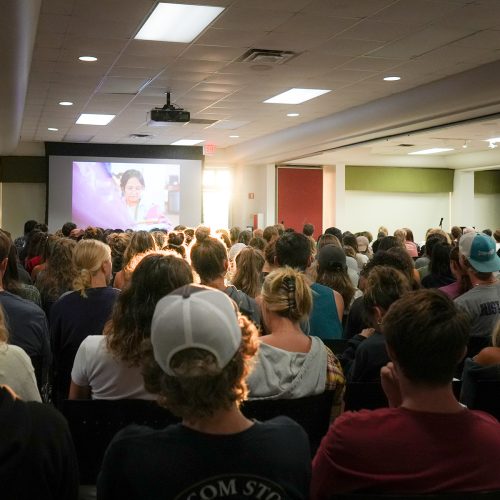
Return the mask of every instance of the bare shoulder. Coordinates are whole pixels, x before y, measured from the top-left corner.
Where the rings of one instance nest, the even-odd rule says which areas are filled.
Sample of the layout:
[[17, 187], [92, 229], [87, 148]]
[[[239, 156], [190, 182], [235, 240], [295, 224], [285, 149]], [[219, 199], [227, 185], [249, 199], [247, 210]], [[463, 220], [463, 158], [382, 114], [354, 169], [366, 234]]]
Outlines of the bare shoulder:
[[481, 365], [489, 365], [500, 364], [500, 347], [486, 347], [479, 352], [474, 358], [475, 362]]

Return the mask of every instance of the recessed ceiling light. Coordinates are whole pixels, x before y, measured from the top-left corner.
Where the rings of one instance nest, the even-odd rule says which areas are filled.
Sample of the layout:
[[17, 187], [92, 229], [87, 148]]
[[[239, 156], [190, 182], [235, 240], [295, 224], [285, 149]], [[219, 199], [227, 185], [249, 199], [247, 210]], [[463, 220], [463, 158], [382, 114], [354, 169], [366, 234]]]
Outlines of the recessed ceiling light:
[[48, 127], [47, 130], [50, 131], [57, 131], [60, 129], [52, 127]]
[[306, 101], [322, 95], [331, 91], [332, 90], [315, 89], [311, 89], [293, 88], [289, 90], [264, 101], [264, 103], [271, 103], [294, 104], [299, 104]]
[[401, 77], [397, 76], [387, 76], [389, 77], [384, 77], [383, 80], [386, 81], [397, 81], [401, 79]]
[[116, 115], [102, 114], [81, 114], [75, 124], [96, 125], [106, 125], [112, 121]]
[[204, 142], [204, 140], [199, 140], [197, 139], [193, 140], [189, 140], [185, 139], [187, 140], [179, 140], [173, 143], [171, 143], [171, 145], [184, 146], [190, 146], [198, 144]]
[[73, 102], [67, 101], [63, 101], [59, 102], [59, 105], [64, 106], [72, 106], [73, 104]]
[[231, 135], [228, 137], [233, 138], [238, 138], [241, 136], [237, 135]]
[[288, 113], [287, 116], [290, 117], [296, 117], [301, 115], [298, 113]]
[[81, 56], [78, 58], [80, 61], [89, 62], [94, 62], [98, 60], [97, 57], [91, 56]]
[[433, 148], [429, 149], [413, 152], [407, 154], [411, 155], [422, 155], [433, 154], [450, 151], [454, 150], [454, 148]]
[[189, 43], [201, 33], [224, 9], [224, 7], [192, 5], [185, 5], [169, 3], [159, 3], [136, 35], [134, 39], [150, 40], [172, 42]]

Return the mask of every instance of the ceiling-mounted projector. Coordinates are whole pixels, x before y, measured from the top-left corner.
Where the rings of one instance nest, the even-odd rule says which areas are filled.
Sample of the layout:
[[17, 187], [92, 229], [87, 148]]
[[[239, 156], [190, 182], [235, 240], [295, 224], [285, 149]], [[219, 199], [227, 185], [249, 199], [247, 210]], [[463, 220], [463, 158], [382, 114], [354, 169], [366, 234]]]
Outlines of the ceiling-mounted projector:
[[190, 113], [181, 108], [177, 107], [170, 103], [170, 92], [167, 92], [167, 103], [161, 108], [157, 107], [153, 108], [149, 113], [148, 125], [153, 126], [163, 126], [167, 123], [172, 122], [177, 122], [184, 123], [190, 121]]

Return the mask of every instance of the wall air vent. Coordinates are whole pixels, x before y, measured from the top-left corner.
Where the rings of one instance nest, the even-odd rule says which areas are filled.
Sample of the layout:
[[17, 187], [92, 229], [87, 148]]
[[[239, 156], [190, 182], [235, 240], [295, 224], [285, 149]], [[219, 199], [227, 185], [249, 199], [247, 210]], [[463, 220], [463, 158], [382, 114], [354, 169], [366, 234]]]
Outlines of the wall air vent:
[[405, 148], [409, 147], [413, 147], [416, 145], [407, 143], [403, 143], [398, 145], [400, 147], [405, 147]]
[[236, 62], [246, 62], [256, 64], [265, 64], [280, 65], [287, 62], [299, 54], [292, 51], [288, 51], [264, 49], [250, 49], [242, 55]]
[[133, 133], [135, 134], [130, 134], [129, 137], [133, 139], [142, 139], [151, 138], [155, 137], [151, 134], [141, 133]]

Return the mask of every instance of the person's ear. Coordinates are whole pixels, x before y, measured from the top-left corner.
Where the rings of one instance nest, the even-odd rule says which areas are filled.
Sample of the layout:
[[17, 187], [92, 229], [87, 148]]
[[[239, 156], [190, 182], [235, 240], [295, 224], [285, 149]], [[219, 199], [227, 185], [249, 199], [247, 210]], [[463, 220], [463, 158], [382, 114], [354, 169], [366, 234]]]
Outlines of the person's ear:
[[229, 267], [229, 261], [226, 259], [224, 259], [224, 264], [223, 262], [224, 268], [224, 270], [227, 271]]
[[385, 310], [379, 306], [375, 306], [373, 307], [375, 320], [378, 327], [382, 324], [382, 320], [385, 314]]
[[5, 273], [8, 262], [8, 258], [6, 256], [0, 263], [0, 271], [2, 274], [3, 275]]

